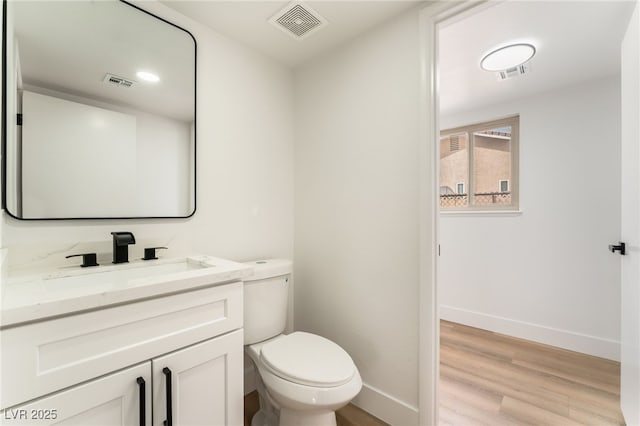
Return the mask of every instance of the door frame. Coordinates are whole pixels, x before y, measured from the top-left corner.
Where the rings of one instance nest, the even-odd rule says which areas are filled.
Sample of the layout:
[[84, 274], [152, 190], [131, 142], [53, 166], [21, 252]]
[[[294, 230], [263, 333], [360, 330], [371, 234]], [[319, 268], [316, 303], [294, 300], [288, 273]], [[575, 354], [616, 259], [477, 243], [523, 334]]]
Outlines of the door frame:
[[438, 66], [438, 29], [446, 21], [451, 22], [476, 13], [489, 5], [489, 0], [464, 0], [456, 2], [437, 2], [424, 7], [419, 13], [420, 99], [419, 196], [419, 330], [418, 389], [419, 425], [438, 425], [439, 339], [438, 259], [439, 253], [439, 111]]
[[638, 317], [633, 314], [637, 312], [637, 294], [634, 294], [638, 285], [637, 267], [638, 259], [638, 233], [637, 200], [628, 193], [637, 193], [638, 177], [638, 150], [637, 146], [638, 128], [635, 124], [637, 119], [639, 106], [637, 102], [640, 87], [637, 76], [640, 27], [640, 1], [634, 0], [634, 8], [622, 38], [620, 55], [621, 65], [621, 152], [622, 156], [621, 171], [621, 209], [620, 240], [626, 240], [628, 255], [621, 258], [621, 284], [620, 291], [621, 299], [620, 314], [620, 407], [624, 420], [629, 424], [637, 424], [640, 420], [640, 408], [637, 403], [637, 398], [640, 391], [640, 374], [635, 343], [637, 337]]

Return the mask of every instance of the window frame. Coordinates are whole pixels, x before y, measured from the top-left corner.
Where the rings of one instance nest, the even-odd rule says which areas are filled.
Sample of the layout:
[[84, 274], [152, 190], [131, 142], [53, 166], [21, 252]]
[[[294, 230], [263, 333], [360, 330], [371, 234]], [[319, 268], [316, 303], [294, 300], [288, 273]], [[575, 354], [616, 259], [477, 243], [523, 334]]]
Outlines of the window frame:
[[[458, 182], [460, 183], [456, 183], [456, 194], [460, 195], [465, 194], [465, 183], [463, 182]], [[462, 187], [462, 192], [459, 191], [460, 184]]]
[[[519, 211], [519, 158], [520, 114], [515, 114], [506, 117], [489, 121], [479, 122], [453, 128], [444, 129], [440, 131], [440, 138], [447, 137], [455, 134], [464, 133], [468, 133], [468, 175], [467, 180], [469, 191], [467, 191], [468, 201], [468, 205], [459, 207], [442, 207], [439, 202], [439, 207], [442, 212], [484, 212], [507, 211]], [[474, 167], [475, 133], [492, 128], [511, 126], [511, 147], [510, 151], [511, 157], [511, 178], [507, 179], [510, 193], [511, 193], [511, 204], [507, 205], [502, 204], [477, 206], [473, 205], [474, 199]], [[438, 185], [440, 185], [440, 172], [438, 172]], [[438, 153], [440, 150], [440, 143], [438, 146]], [[438, 161], [438, 168], [441, 166]]]
[[[499, 192], [503, 193], [504, 192], [510, 192], [511, 188], [510, 181], [510, 179], [502, 179], [504, 180], [499, 180], [498, 191]], [[502, 190], [502, 183], [505, 182], [506, 182], [507, 190], [505, 191]]]

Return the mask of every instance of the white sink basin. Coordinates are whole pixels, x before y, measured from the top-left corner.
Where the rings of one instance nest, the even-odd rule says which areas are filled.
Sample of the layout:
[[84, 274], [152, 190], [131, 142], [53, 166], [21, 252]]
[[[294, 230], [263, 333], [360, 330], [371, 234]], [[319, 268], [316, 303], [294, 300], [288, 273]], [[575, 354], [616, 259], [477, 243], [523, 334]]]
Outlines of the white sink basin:
[[9, 279], [7, 283], [3, 283], [0, 328], [23, 322], [116, 304], [127, 303], [138, 299], [161, 296], [165, 294], [188, 291], [191, 289], [241, 280], [252, 273], [252, 268], [244, 264], [207, 256], [190, 256], [185, 258], [139, 261], [115, 265], [111, 264], [85, 268], [62, 268], [56, 271], [34, 276]]
[[166, 280], [176, 278], [175, 274], [177, 273], [200, 270], [207, 268], [216, 268], [215, 264], [186, 258], [160, 263], [150, 261], [125, 264], [100, 266], [83, 269], [77, 269], [72, 272], [68, 271], [44, 275], [42, 278], [46, 282], [47, 286], [54, 286], [61, 285], [67, 287], [71, 287], [103, 284], [112, 284], [121, 286], [127, 283], [130, 285], [135, 280], [157, 277], [162, 277]]

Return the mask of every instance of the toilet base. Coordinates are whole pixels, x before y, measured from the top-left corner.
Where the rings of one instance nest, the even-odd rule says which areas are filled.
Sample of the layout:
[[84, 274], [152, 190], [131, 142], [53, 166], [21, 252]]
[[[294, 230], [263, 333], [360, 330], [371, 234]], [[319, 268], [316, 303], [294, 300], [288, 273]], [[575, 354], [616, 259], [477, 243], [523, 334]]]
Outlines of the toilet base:
[[336, 417], [334, 411], [297, 411], [289, 410], [285, 408], [280, 408], [280, 417], [279, 426], [298, 426], [302, 425], [307, 426], [336, 426]]
[[297, 411], [285, 409], [280, 409], [279, 412], [272, 410], [267, 407], [261, 407], [259, 411], [254, 415], [251, 422], [251, 426], [337, 426], [335, 412], [333, 411]]
[[259, 411], [252, 417], [251, 426], [279, 426], [279, 411], [276, 405], [271, 399], [261, 378], [260, 375], [256, 375], [256, 387], [259, 397]]
[[267, 412], [266, 410], [260, 409], [253, 417], [251, 422], [251, 426], [278, 426], [279, 421], [277, 417], [272, 413]]

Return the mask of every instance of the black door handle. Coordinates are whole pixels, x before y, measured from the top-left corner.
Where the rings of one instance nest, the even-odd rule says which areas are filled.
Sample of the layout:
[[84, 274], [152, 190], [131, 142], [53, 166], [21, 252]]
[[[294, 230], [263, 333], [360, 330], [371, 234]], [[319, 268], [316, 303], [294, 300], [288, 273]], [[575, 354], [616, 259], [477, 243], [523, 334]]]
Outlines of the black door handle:
[[146, 426], [146, 382], [143, 377], [138, 377], [137, 382], [139, 386], [139, 405], [140, 409], [139, 418], [139, 422], [140, 426]]
[[166, 414], [167, 418], [164, 422], [164, 426], [172, 426], [172, 372], [168, 367], [164, 367], [162, 371], [165, 375], [166, 381]]
[[608, 247], [611, 252], [614, 253], [617, 251], [621, 252], [620, 253], [620, 255], [625, 255], [626, 251], [626, 246], [624, 242], [619, 242], [618, 245], [609, 245]]

